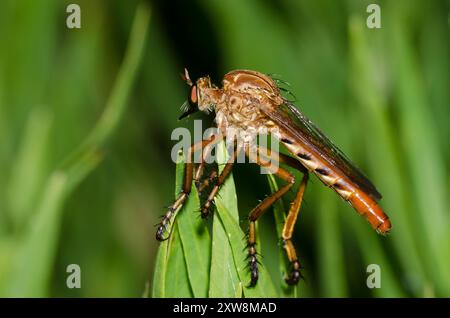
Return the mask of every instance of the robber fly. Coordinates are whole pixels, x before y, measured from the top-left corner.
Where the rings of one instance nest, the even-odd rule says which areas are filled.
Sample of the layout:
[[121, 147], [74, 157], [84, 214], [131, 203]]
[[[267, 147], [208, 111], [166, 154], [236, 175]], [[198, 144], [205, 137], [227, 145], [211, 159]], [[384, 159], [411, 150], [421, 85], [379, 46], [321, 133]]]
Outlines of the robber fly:
[[[380, 234], [387, 234], [391, 228], [391, 221], [376, 202], [382, 197], [375, 187], [318, 128], [289, 101], [282, 96], [280, 87], [272, 77], [255, 71], [245, 70], [236, 70], [228, 73], [223, 77], [222, 87], [214, 86], [209, 77], [201, 77], [193, 84], [186, 69], [184, 79], [190, 87], [188, 106], [180, 119], [198, 110], [209, 113], [213, 111], [218, 129], [224, 136], [227, 129], [236, 128], [246, 131], [258, 131], [263, 128], [285, 145], [291, 156], [280, 153], [268, 152], [272, 156], [276, 155], [277, 161], [302, 172], [303, 176], [286, 218], [282, 234], [283, 247], [292, 268], [286, 279], [287, 284], [296, 284], [301, 277], [300, 266], [292, 240], [293, 232], [310, 172], [314, 174], [328, 187], [334, 190], [339, 196], [352, 205], [359, 214], [365, 217], [372, 227]], [[248, 246], [249, 264], [251, 275], [251, 286], [256, 284], [258, 277], [258, 264], [256, 256], [256, 239], [255, 222], [272, 204], [292, 188], [296, 181], [294, 175], [280, 167], [272, 171], [286, 183], [280, 189], [260, 202], [249, 214]], [[203, 172], [204, 161], [200, 162], [195, 172], [193, 162], [187, 159], [182, 192], [168, 210], [157, 229], [156, 238], [161, 241], [168, 238], [168, 226], [175, 213], [185, 202], [191, 190], [192, 180], [198, 182]], [[206, 217], [210, 211], [217, 193], [231, 171], [237, 154], [242, 148], [237, 145], [221, 173], [215, 178], [213, 187], [201, 209], [202, 216]], [[218, 138], [212, 137], [192, 145], [188, 152], [188, 158], [196, 151], [216, 142]], [[264, 149], [257, 148], [256, 153], [244, 150], [246, 155], [257, 163], [271, 169], [271, 165], [261, 159], [258, 152]]]

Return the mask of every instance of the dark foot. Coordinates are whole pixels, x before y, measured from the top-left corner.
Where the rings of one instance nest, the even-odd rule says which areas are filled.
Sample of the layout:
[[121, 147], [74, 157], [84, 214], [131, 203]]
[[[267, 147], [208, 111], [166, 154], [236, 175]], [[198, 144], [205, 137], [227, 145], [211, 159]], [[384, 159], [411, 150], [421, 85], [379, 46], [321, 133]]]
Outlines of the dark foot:
[[248, 251], [249, 267], [251, 276], [251, 280], [249, 286], [249, 287], [253, 287], [257, 284], [259, 274], [258, 269], [257, 253], [256, 252], [255, 243], [248, 245]]
[[[156, 235], [156, 239], [161, 242], [167, 240], [170, 236], [170, 234], [167, 230], [167, 225], [160, 224], [157, 229]], [[165, 233], [167, 233], [167, 236], [165, 236]]]
[[202, 207], [201, 210], [201, 216], [203, 219], [207, 219], [212, 213], [214, 209], [214, 201], [209, 200], [208, 199]]
[[302, 277], [300, 270], [301, 268], [300, 264], [297, 259], [291, 262], [291, 264], [292, 268], [289, 276], [285, 278], [286, 283], [289, 285], [296, 285]]
[[168, 211], [167, 212], [163, 217], [157, 228], [156, 235], [156, 239], [161, 242], [167, 240], [170, 236], [170, 232], [168, 228], [170, 225], [170, 220], [173, 215], [174, 211], [174, 207], [169, 207]]

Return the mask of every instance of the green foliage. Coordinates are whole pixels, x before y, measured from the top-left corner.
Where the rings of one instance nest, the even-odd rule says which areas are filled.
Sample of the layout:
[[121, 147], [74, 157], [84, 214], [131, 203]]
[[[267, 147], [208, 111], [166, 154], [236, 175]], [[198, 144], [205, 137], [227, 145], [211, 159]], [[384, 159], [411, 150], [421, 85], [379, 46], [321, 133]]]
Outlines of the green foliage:
[[[0, 294], [4, 296], [117, 297], [141, 296], [148, 281], [151, 296], [274, 297], [435, 296], [450, 296], [449, 136], [450, 38], [448, 1], [380, 1], [382, 29], [366, 28], [368, 0], [330, 1], [294, 0], [278, 1], [242, 0], [153, 1], [151, 22], [147, 10], [136, 1], [78, 0], [82, 13], [82, 29], [72, 30], [65, 27], [67, 1], [4, 0], [0, 4], [0, 210]], [[246, 288], [250, 277], [245, 267], [244, 236], [247, 214], [263, 197], [278, 188], [274, 178], [259, 175], [251, 164], [236, 168], [217, 198], [217, 210], [207, 223], [199, 218], [195, 189], [186, 207], [178, 214], [170, 240], [160, 244], [155, 239], [153, 226], [173, 197], [173, 182], [178, 194], [183, 166], [178, 162], [176, 174], [170, 157], [172, 128], [181, 126], [192, 128], [192, 120], [177, 121], [187, 88], [178, 75], [185, 65], [194, 77], [210, 74], [217, 85], [225, 72], [239, 67], [277, 74], [290, 83], [298, 105], [373, 181], [384, 196], [380, 203], [392, 219], [392, 234], [381, 238], [347, 205], [312, 176], [293, 238], [306, 278], [297, 288], [287, 288], [283, 280], [288, 264], [279, 243], [280, 231], [292, 192], [258, 220], [258, 250], [262, 255], [261, 279], [255, 289]], [[73, 263], [81, 265], [82, 289], [66, 288], [66, 266]], [[381, 289], [366, 288], [368, 264], [381, 265]]]
[[[12, 179], [13, 184], [9, 194], [11, 199], [13, 216], [16, 227], [23, 226], [20, 232], [10, 238], [16, 240], [15, 247], [10, 263], [2, 269], [4, 273], [0, 286], [2, 295], [9, 297], [42, 297], [48, 295], [48, 287], [57, 244], [64, 202], [71, 193], [101, 161], [102, 157], [100, 153], [101, 149], [118, 124], [122, 113], [125, 108], [127, 100], [139, 63], [144, 46], [146, 30], [149, 22], [149, 12], [147, 8], [141, 6], [137, 12], [132, 31], [129, 46], [121, 69], [111, 95], [104, 112], [97, 125], [84, 143], [67, 159], [63, 165], [51, 173], [44, 185], [41, 197], [37, 201], [37, 208], [35, 214], [24, 217], [24, 213], [28, 213], [32, 206], [29, 202], [36, 197], [32, 193], [37, 191], [38, 182], [33, 182], [29, 186], [28, 175], [21, 175], [28, 171], [32, 176], [37, 174], [31, 167], [36, 168], [36, 162], [31, 162], [31, 158], [37, 158], [39, 164], [46, 146], [45, 141], [48, 136], [49, 123], [44, 114], [34, 114], [28, 127], [17, 168], [17, 177]], [[21, 204], [15, 199], [21, 197], [22, 190], [25, 190], [30, 201]], [[37, 146], [32, 143], [29, 139], [39, 138]]]
[[[206, 297], [278, 297], [270, 277], [264, 267], [260, 268], [260, 279], [256, 287], [252, 288], [248, 287], [249, 279], [249, 272], [247, 268], [245, 234], [240, 228], [233, 177], [230, 176], [220, 190], [216, 200], [217, 209], [213, 217], [213, 230], [210, 236], [205, 223], [199, 217], [200, 205], [197, 192], [194, 185], [192, 191], [185, 205], [176, 215], [176, 224], [173, 228], [171, 237], [159, 247], [154, 279], [153, 297], [178, 297], [181, 291], [183, 296]], [[180, 154], [177, 165], [177, 187], [176, 194], [180, 192], [184, 171], [184, 161]], [[223, 142], [218, 155], [219, 173], [226, 160], [226, 151]], [[184, 259], [179, 255], [184, 255]]]

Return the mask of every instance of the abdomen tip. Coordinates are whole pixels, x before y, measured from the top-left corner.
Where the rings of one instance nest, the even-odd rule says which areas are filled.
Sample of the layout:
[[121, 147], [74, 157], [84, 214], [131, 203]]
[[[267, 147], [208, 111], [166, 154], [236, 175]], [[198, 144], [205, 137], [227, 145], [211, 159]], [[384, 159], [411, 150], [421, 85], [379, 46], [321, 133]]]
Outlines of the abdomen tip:
[[379, 234], [386, 235], [390, 232], [392, 225], [389, 219], [387, 219], [380, 223], [376, 230]]

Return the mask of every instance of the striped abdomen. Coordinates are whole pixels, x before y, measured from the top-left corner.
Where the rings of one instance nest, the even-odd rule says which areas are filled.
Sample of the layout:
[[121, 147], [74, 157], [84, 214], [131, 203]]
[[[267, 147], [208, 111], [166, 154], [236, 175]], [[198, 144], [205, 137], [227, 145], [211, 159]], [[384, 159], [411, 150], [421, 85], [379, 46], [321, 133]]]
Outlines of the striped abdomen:
[[317, 153], [311, 149], [307, 149], [303, 146], [294, 142], [290, 137], [280, 139], [290, 152], [299, 158], [299, 160], [309, 171], [314, 173], [323, 183], [334, 190], [346, 201], [350, 203], [359, 214], [366, 218], [373, 228], [380, 234], [387, 234], [391, 227], [391, 223], [388, 217], [379, 206], [375, 200], [368, 194], [363, 191], [346, 176], [336, 168], [332, 166]]

